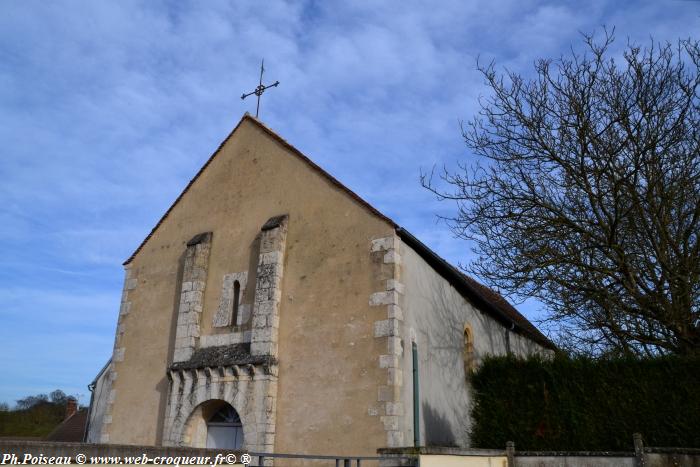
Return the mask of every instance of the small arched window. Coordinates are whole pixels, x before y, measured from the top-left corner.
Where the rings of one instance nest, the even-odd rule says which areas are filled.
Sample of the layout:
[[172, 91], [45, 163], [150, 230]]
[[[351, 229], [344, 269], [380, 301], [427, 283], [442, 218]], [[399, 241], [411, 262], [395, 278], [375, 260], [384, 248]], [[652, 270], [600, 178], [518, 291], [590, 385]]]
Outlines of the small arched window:
[[476, 364], [474, 352], [473, 332], [471, 327], [468, 323], [464, 328], [463, 339], [463, 354], [465, 375], [468, 376], [475, 370]]
[[238, 319], [240, 299], [240, 282], [237, 280], [235, 280], [233, 286], [232, 315], [231, 322], [234, 326], [238, 323]]

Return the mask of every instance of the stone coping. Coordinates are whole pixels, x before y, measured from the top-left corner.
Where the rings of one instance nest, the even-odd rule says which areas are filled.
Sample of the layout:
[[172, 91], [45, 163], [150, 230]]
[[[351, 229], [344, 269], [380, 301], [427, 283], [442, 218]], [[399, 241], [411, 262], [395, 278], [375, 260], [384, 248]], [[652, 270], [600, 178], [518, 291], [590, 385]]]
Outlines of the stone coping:
[[526, 457], [536, 456], [551, 457], [631, 457], [635, 457], [635, 453], [632, 451], [518, 451], [516, 448], [515, 456]]
[[645, 447], [644, 450], [645, 453], [673, 454], [682, 454], [695, 455], [700, 456], [700, 448], [694, 448], [672, 447]]
[[276, 363], [274, 358], [270, 356], [264, 356], [252, 355], [250, 352], [250, 343], [232, 345], [198, 348], [194, 353], [190, 359], [186, 361], [173, 363], [170, 368], [173, 371], [183, 370], [200, 369], [209, 367], [213, 368], [240, 365], [263, 365], [270, 366]]
[[[487, 457], [485, 456], [506, 456], [506, 450], [488, 449], [469, 449], [453, 447], [429, 446], [427, 447], [415, 447], [383, 448], [376, 450], [380, 455], [393, 456], [443, 455]], [[521, 451], [516, 450], [514, 453], [516, 457], [616, 457], [630, 458], [635, 457], [634, 451]], [[643, 452], [651, 454], [678, 454], [695, 455], [700, 456], [700, 448], [666, 447], [645, 447]]]
[[500, 456], [506, 456], [505, 450], [489, 449], [472, 449], [453, 447], [429, 446], [424, 447], [410, 447], [388, 448], [381, 448], [377, 450], [378, 454], [385, 456], [407, 456], [430, 455], [442, 455], [465, 456], [485, 457]]

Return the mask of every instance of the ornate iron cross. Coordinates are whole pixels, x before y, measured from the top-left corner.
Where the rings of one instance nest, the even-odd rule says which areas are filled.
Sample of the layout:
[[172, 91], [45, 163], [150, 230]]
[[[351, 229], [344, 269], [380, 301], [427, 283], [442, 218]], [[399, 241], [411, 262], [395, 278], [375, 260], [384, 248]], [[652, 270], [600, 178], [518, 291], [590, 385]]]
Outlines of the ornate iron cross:
[[260, 98], [263, 93], [267, 89], [271, 87], [276, 87], [279, 85], [279, 81], [275, 81], [273, 84], [266, 86], [262, 84], [262, 78], [264, 71], [264, 58], [261, 64], [259, 84], [254, 91], [246, 94], [244, 93], [241, 97], [242, 100], [251, 95], [255, 94], [257, 97], [256, 118], [258, 117], [260, 102]]

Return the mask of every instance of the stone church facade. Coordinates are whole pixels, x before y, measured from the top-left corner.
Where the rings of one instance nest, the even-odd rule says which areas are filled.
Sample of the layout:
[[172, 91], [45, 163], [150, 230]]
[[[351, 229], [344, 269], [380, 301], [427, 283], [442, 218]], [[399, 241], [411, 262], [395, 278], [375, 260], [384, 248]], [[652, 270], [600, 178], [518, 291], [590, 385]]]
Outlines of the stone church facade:
[[456, 270], [406, 231], [357, 196], [255, 118], [246, 114], [125, 264], [125, 280], [111, 362], [95, 381], [87, 441], [125, 444], [208, 447], [240, 447], [249, 451], [373, 456], [377, 448], [422, 445], [469, 446], [470, 372], [486, 354], [513, 354], [549, 353], [555, 347], [502, 297]]

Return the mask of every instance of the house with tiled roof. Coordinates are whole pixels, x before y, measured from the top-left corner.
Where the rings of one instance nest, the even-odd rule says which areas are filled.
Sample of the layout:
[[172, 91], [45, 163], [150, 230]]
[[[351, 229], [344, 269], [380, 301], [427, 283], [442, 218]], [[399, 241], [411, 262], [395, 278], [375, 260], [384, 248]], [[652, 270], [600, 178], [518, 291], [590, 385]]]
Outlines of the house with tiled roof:
[[224, 448], [279, 453], [373, 455], [378, 448], [422, 445], [469, 446], [471, 396], [470, 373], [486, 355], [551, 353], [555, 346], [501, 296], [451, 266], [420, 241], [358, 196], [254, 117], [245, 115], [125, 263], [125, 279], [111, 362], [95, 382], [87, 441], [107, 443]]
[[44, 439], [48, 441], [61, 442], [83, 442], [86, 434], [86, 428], [88, 413], [88, 408], [79, 408], [76, 400], [72, 398], [68, 398], [66, 406], [66, 412], [64, 420], [49, 433]]

